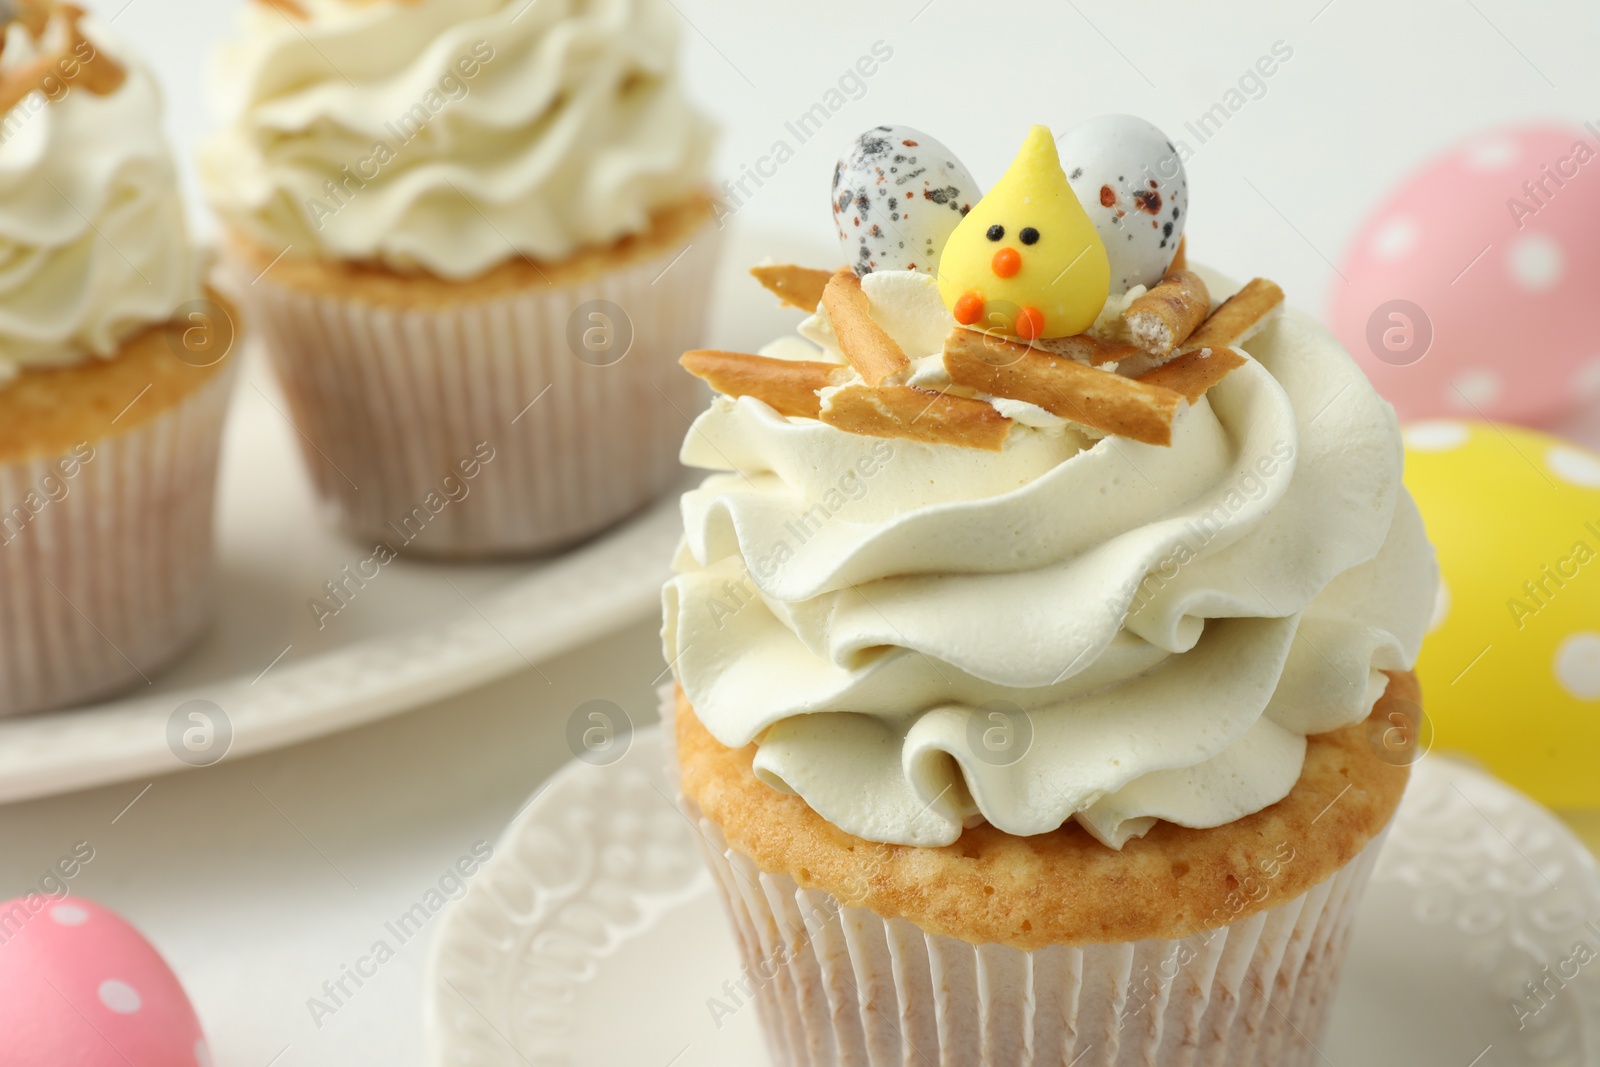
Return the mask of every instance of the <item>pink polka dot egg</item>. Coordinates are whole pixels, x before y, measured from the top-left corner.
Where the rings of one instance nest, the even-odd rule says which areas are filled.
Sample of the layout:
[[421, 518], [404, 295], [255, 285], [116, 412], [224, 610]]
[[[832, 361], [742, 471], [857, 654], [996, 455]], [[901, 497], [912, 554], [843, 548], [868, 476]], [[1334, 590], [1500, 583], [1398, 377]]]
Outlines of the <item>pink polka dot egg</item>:
[[1404, 419], [1476, 417], [1539, 425], [1561, 418], [1586, 400], [1600, 399], [1600, 331], [1596, 330], [1591, 295], [1600, 290], [1600, 129], [1531, 124], [1482, 134], [1444, 153], [1405, 180], [1360, 229], [1334, 282], [1329, 315], [1333, 330]]
[[51, 1065], [55, 1067], [211, 1067], [212, 1060], [194, 1009], [178, 980], [155, 948], [129, 923], [103, 906], [75, 897], [56, 900], [33, 894], [0, 904], [0, 1035], [4, 1035], [0, 1064]]
[[1514, 785], [1554, 808], [1600, 808], [1600, 776], [1594, 772], [1594, 754], [1600, 750], [1600, 453], [1536, 430], [1475, 420], [1436, 419], [1404, 426], [1405, 478], [1436, 549], [1441, 580], [1431, 629], [1424, 641], [1417, 669], [1437, 748], [1465, 751]]

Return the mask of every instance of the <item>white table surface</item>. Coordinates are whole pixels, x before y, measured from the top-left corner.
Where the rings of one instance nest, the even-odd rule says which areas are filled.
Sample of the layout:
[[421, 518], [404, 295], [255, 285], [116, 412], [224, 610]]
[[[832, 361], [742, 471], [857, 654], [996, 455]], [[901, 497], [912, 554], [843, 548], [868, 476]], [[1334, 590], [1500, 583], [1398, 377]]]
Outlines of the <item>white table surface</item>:
[[[1063, 127], [1102, 111], [1137, 111], [1178, 135], [1279, 39], [1295, 56], [1189, 161], [1194, 210], [1191, 245], [1201, 259], [1234, 274], [1266, 273], [1284, 284], [1292, 302], [1319, 312], [1347, 237], [1392, 183], [1440, 147], [1474, 130], [1523, 119], [1600, 119], [1600, 67], [1591, 60], [1600, 11], [1592, 2], [1308, 0], [1162, 5], [1089, 0], [983, 4], [954, 0], [820, 1], [753, 6], [736, 0], [672, 0], [682, 16], [690, 89], [726, 126], [715, 165], [734, 177], [785, 139], [797, 154], [747, 200], [740, 222], [828, 238], [825, 198], [834, 157], [859, 130], [884, 121], [912, 123], [948, 142], [986, 184], [999, 174], [1031, 121]], [[306, 1004], [478, 840], [492, 841], [525, 798], [567, 757], [566, 716], [588, 698], [612, 699], [642, 723], [654, 719], [652, 684], [661, 668], [653, 621], [648, 621], [541, 668], [447, 702], [297, 748], [146, 783], [142, 781], [0, 809], [0, 896], [23, 892], [80, 839], [97, 852], [72, 889], [123, 911], [166, 953], [193, 995], [222, 1067], [420, 1062], [417, 1010], [423, 944], [413, 941], [334, 1016], [315, 1026]], [[240, 0], [88, 0], [156, 64], [169, 93], [168, 127], [186, 158], [211, 126], [201, 91], [205, 51], [229, 30]], [[798, 144], [783, 124], [814, 104], [878, 40], [895, 54], [810, 142]], [[212, 230], [196, 205], [196, 230]]]
[[396, 943], [383, 926], [417, 903], [445, 870], [479, 841], [495, 842], [506, 823], [546, 777], [572, 757], [564, 734], [569, 713], [590, 699], [610, 699], [641, 726], [656, 720], [654, 682], [662, 667], [656, 622], [650, 618], [610, 638], [511, 678], [457, 699], [310, 744], [200, 770], [0, 808], [0, 899], [22, 894], [80, 840], [96, 851], [70, 890], [116, 909], [138, 925], [169, 959], [191, 995], [212, 1043], [217, 1067], [275, 1066], [382, 1064], [398, 1067], [421, 1063], [419, 1011], [425, 940], [413, 939], [332, 1016], [315, 1022], [307, 1002], [381, 938]]

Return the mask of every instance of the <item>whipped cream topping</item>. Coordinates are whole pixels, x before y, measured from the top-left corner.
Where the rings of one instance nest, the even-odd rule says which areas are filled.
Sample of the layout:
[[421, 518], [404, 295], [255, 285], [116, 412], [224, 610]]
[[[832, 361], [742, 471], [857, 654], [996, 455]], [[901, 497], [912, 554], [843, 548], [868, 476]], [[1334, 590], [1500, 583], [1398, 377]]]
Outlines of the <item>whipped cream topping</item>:
[[[1193, 828], [1223, 825], [1284, 798], [1299, 776], [1308, 736], [1363, 720], [1385, 688], [1384, 671], [1413, 665], [1433, 601], [1437, 570], [1416, 509], [1401, 483], [1402, 452], [1394, 414], [1330, 335], [1306, 316], [1289, 310], [1241, 347], [1253, 358], [1178, 417], [1171, 448], [1094, 435], [1028, 404], [993, 401], [1017, 422], [1001, 453], [853, 435], [813, 420], [784, 418], [756, 399], [718, 397], [693, 426], [682, 451], [684, 463], [715, 472], [682, 500], [686, 534], [664, 597], [666, 654], [702, 722], [726, 746], [758, 743], [755, 772], [774, 788], [794, 792], [841, 830], [872, 841], [943, 846], [982, 819], [1016, 836], [1049, 832], [1070, 818], [1114, 848], [1163, 819]], [[939, 388], [942, 340], [954, 324], [927, 275], [885, 270], [861, 279], [875, 319], [915, 361], [910, 380]], [[821, 312], [764, 355], [843, 361]], [[1237, 287], [1203, 271], [1219, 299]]]
[[[0, 385], [28, 368], [68, 365], [94, 357], [113, 357], [128, 337], [151, 324], [168, 320], [180, 305], [201, 295], [199, 263], [187, 233], [173, 160], [161, 126], [161, 103], [152, 74], [129, 58], [109, 31], [90, 15], [79, 22], [86, 42], [72, 47], [67, 13], [57, 12], [37, 41], [20, 21], [7, 24], [0, 59], [0, 81], [46, 58], [48, 73], [0, 119]], [[87, 89], [81, 65], [98, 55], [115, 62], [127, 75], [115, 89], [102, 93]]]
[[209, 200], [232, 228], [262, 246], [304, 257], [380, 262], [399, 270], [422, 269], [450, 279], [468, 279], [518, 255], [549, 262], [647, 229], [652, 213], [699, 190], [711, 140], [711, 127], [685, 97], [677, 71], [677, 15], [665, 0], [298, 0], [303, 20], [262, 1], [246, 5], [244, 40], [220, 52], [214, 79], [228, 125], [200, 154], [201, 177]]

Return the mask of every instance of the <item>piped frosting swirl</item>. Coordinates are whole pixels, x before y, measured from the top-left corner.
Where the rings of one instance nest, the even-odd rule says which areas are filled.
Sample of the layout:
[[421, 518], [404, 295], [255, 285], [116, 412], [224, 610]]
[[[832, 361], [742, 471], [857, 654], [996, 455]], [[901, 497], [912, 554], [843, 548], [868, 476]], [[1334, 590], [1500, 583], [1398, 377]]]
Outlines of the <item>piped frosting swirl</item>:
[[206, 195], [234, 231], [275, 253], [381, 264], [403, 271], [424, 270], [448, 279], [470, 279], [515, 256], [550, 262], [648, 229], [653, 214], [698, 192], [711, 140], [711, 127], [686, 99], [677, 73], [677, 16], [663, 0], [299, 0], [303, 18], [268, 3], [248, 5], [245, 38], [221, 53], [215, 78], [228, 126], [200, 155]]
[[167, 321], [178, 307], [200, 295], [199, 263], [187, 233], [174, 164], [161, 127], [161, 102], [153, 76], [140, 64], [129, 59], [105, 25], [70, 8], [31, 3], [20, 18], [6, 25], [0, 61], [0, 98], [11, 105], [0, 122], [0, 384], [29, 368], [69, 365], [89, 358], [114, 356], [128, 337], [153, 323]]
[[[1170, 448], [1095, 434], [1017, 401], [992, 401], [1017, 421], [1001, 452], [859, 436], [812, 419], [783, 417], [756, 399], [718, 397], [686, 439], [683, 461], [715, 473], [683, 499], [686, 536], [665, 595], [665, 651], [700, 720], [725, 745], [759, 744], [754, 768], [773, 787], [797, 793], [833, 824], [864, 839], [919, 845], [948, 844], [979, 819], [1015, 835], [1043, 834], [1072, 819], [1113, 848], [1162, 819], [1193, 827], [1219, 826], [1282, 799], [1299, 776], [1307, 737], [1364, 719], [1386, 686], [1384, 672], [1412, 666], [1433, 601], [1436, 567], [1415, 508], [1401, 483], [1401, 449], [1394, 415], [1332, 338], [1306, 316], [1288, 311], [1242, 346], [1252, 358], [1177, 418]], [[913, 379], [937, 389], [939, 349], [953, 324], [926, 275], [882, 270], [861, 279], [875, 319], [913, 360]], [[765, 355], [844, 363], [822, 311]], [[1207, 273], [1212, 293], [1224, 297], [1236, 287]]]

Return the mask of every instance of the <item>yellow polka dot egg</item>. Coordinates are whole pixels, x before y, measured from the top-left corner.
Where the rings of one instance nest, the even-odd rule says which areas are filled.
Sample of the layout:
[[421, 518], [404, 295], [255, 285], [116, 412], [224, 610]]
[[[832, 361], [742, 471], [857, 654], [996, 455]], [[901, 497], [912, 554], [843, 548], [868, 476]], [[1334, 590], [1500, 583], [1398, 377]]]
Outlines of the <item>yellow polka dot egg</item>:
[[1405, 427], [1406, 479], [1437, 550], [1442, 578], [1432, 629], [1423, 646], [1418, 668], [1436, 749], [1465, 751], [1507, 780], [1554, 808], [1600, 807], [1600, 775], [1594, 763], [1600, 752], [1600, 455], [1568, 441], [1509, 425], [1474, 421], [1428, 421]]

